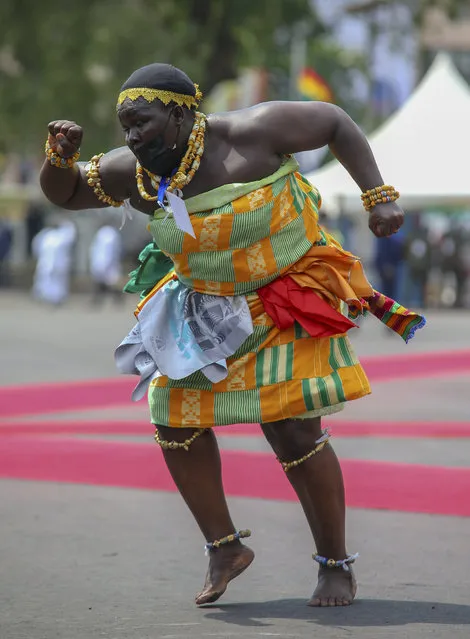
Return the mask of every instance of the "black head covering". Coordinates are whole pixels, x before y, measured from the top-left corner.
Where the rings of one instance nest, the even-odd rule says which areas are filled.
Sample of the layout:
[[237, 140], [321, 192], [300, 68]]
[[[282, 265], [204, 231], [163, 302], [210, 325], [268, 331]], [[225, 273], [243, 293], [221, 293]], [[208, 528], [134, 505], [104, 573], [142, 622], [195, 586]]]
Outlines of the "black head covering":
[[136, 70], [122, 86], [118, 99], [117, 109], [127, 97], [133, 100], [144, 98], [149, 102], [158, 99], [166, 105], [172, 102], [191, 109], [197, 108], [202, 97], [199, 87], [181, 70], [171, 65], [160, 63], [155, 63]]
[[196, 96], [196, 87], [193, 81], [181, 70], [171, 65], [162, 63], [154, 63], [135, 70], [121, 87], [121, 91], [131, 88], [147, 88], [170, 91], [179, 94]]

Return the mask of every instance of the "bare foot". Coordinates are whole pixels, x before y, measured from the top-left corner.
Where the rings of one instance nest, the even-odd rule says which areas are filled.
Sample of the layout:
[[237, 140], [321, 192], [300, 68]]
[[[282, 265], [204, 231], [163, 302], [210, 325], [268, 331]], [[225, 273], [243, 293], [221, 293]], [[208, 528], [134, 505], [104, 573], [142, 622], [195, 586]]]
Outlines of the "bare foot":
[[229, 545], [218, 549], [210, 554], [210, 561], [205, 583], [203, 590], [197, 595], [195, 600], [197, 605], [201, 605], [215, 602], [225, 591], [229, 582], [243, 572], [252, 562], [254, 558], [254, 552], [246, 546], [239, 544], [237, 545]]
[[328, 568], [320, 565], [319, 570], [317, 586], [308, 605], [315, 607], [323, 607], [346, 606], [350, 605], [355, 597], [357, 589], [357, 584], [352, 569], [348, 572], [340, 568]]

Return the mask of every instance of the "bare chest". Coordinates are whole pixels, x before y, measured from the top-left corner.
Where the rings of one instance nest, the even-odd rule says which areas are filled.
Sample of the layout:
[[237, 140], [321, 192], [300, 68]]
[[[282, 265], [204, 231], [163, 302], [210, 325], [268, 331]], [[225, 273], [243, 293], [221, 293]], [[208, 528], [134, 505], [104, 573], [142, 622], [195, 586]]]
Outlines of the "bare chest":
[[[265, 152], [255, 145], [230, 145], [222, 144], [219, 148], [208, 150], [202, 159], [201, 165], [193, 180], [183, 189], [183, 198], [187, 199], [215, 189], [228, 184], [253, 182], [263, 179], [278, 170], [283, 159], [279, 156]], [[131, 203], [133, 207], [147, 214], [152, 214], [158, 206], [156, 201], [148, 201], [140, 197], [135, 183], [132, 189]], [[153, 198], [157, 195], [147, 176], [144, 176], [144, 185], [148, 194]]]
[[256, 146], [246, 145], [242, 146], [231, 146], [213, 154], [208, 153], [205, 163], [201, 163], [200, 171], [184, 191], [184, 197], [192, 197], [228, 184], [255, 182], [270, 175], [279, 169], [283, 158], [276, 155], [267, 153]]

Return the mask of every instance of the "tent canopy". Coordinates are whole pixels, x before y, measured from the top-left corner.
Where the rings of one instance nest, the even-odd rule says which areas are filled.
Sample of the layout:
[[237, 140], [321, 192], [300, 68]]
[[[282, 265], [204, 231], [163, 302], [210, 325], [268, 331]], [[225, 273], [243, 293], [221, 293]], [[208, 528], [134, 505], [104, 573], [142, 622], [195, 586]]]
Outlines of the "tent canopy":
[[[384, 124], [368, 138], [385, 183], [394, 185], [401, 194], [401, 204], [408, 209], [439, 205], [470, 205], [470, 87], [456, 69], [448, 55], [440, 54], [420, 84], [404, 105]], [[332, 214], [345, 213], [355, 213], [361, 209], [360, 189], [339, 162], [335, 160], [324, 167], [306, 176], [320, 191], [326, 210]]]

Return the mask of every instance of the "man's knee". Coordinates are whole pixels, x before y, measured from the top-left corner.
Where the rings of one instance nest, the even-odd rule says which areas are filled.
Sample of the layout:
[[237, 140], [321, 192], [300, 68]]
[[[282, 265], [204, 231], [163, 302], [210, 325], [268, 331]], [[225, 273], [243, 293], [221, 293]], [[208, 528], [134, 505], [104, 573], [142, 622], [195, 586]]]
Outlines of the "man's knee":
[[282, 460], [300, 458], [315, 447], [317, 441], [322, 435], [320, 418], [314, 419], [290, 419], [261, 425], [264, 433], [278, 458]]

